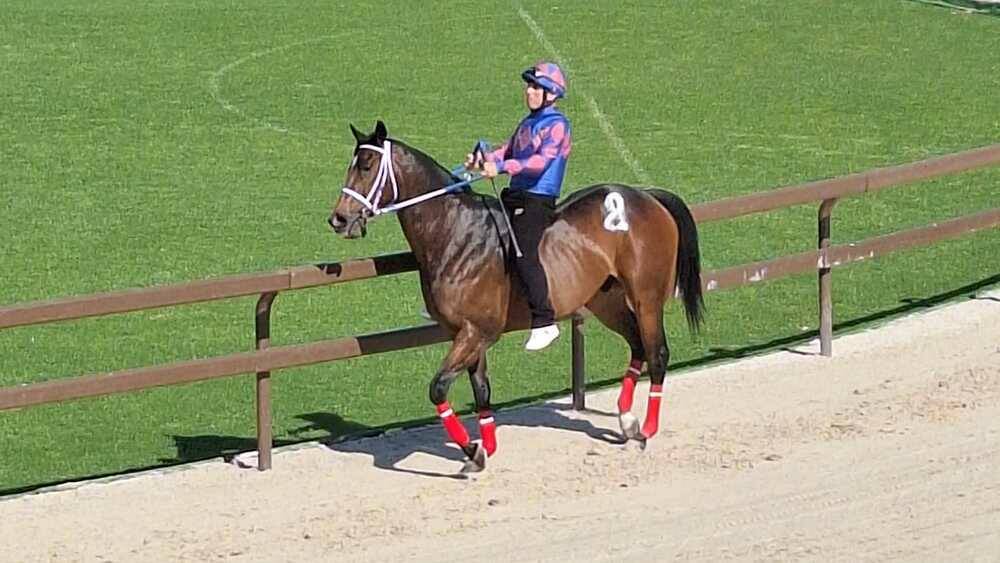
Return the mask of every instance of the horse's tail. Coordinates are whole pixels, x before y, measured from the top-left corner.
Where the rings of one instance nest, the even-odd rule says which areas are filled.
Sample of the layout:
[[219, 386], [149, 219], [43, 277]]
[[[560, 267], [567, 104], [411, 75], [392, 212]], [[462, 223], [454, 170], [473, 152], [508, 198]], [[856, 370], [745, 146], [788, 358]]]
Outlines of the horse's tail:
[[697, 332], [702, 322], [705, 307], [703, 299], [700, 266], [700, 255], [697, 226], [689, 208], [680, 197], [670, 192], [659, 189], [647, 189], [646, 191], [660, 202], [672, 216], [678, 228], [679, 234], [677, 265], [677, 287], [681, 294], [689, 327], [692, 331]]

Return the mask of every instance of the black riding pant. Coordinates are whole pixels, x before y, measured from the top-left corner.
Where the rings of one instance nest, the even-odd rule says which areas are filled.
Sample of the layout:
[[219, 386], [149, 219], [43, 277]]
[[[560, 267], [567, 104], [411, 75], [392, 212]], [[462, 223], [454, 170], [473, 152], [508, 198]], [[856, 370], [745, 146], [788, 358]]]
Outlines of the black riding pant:
[[556, 198], [529, 193], [523, 190], [504, 189], [501, 196], [522, 254], [521, 258], [513, 258], [514, 266], [521, 280], [531, 311], [531, 328], [543, 327], [554, 323], [555, 317], [549, 298], [549, 290], [544, 270], [540, 262], [539, 247], [544, 231], [551, 222], [554, 215]]

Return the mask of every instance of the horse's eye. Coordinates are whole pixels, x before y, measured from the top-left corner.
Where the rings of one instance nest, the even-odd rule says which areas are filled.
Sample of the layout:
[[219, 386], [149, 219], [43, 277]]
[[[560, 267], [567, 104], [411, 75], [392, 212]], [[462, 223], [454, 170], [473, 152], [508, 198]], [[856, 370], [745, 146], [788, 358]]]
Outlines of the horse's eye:
[[366, 172], [371, 169], [371, 164], [369, 160], [360, 160], [356, 153], [353, 158], [351, 163], [350, 168], [358, 168]]

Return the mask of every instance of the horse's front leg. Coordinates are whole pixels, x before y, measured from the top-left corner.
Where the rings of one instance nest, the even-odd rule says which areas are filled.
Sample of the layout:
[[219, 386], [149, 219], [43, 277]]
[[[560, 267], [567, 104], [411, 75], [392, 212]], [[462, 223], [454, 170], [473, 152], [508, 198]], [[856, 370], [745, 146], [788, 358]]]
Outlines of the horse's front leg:
[[455, 337], [452, 346], [441, 367], [430, 383], [429, 393], [431, 402], [435, 405], [437, 412], [450, 439], [460, 447], [470, 460], [481, 458], [485, 464], [485, 454], [479, 453], [480, 445], [471, 442], [467, 431], [455, 413], [447, 399], [448, 392], [453, 381], [462, 371], [476, 364], [485, 350], [485, 343], [478, 330], [467, 322]]

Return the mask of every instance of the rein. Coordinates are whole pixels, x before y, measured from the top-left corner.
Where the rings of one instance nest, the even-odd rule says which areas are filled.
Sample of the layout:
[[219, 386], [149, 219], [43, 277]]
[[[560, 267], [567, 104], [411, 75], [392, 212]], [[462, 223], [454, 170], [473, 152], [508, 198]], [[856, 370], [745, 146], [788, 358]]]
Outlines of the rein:
[[[392, 147], [390, 140], [385, 140], [382, 147], [368, 144], [359, 145], [358, 150], [364, 149], [378, 152], [381, 156], [377, 173], [367, 196], [362, 194], [347, 186], [342, 187], [342, 192], [360, 203], [374, 216], [395, 212], [440, 196], [456, 192], [481, 179], [481, 175], [470, 175], [461, 181], [406, 200], [397, 202], [399, 193], [391, 156]], [[384, 207], [379, 206], [386, 183], [391, 183], [393, 191], [393, 196], [388, 205]], [[356, 163], [356, 155], [352, 167]]]

